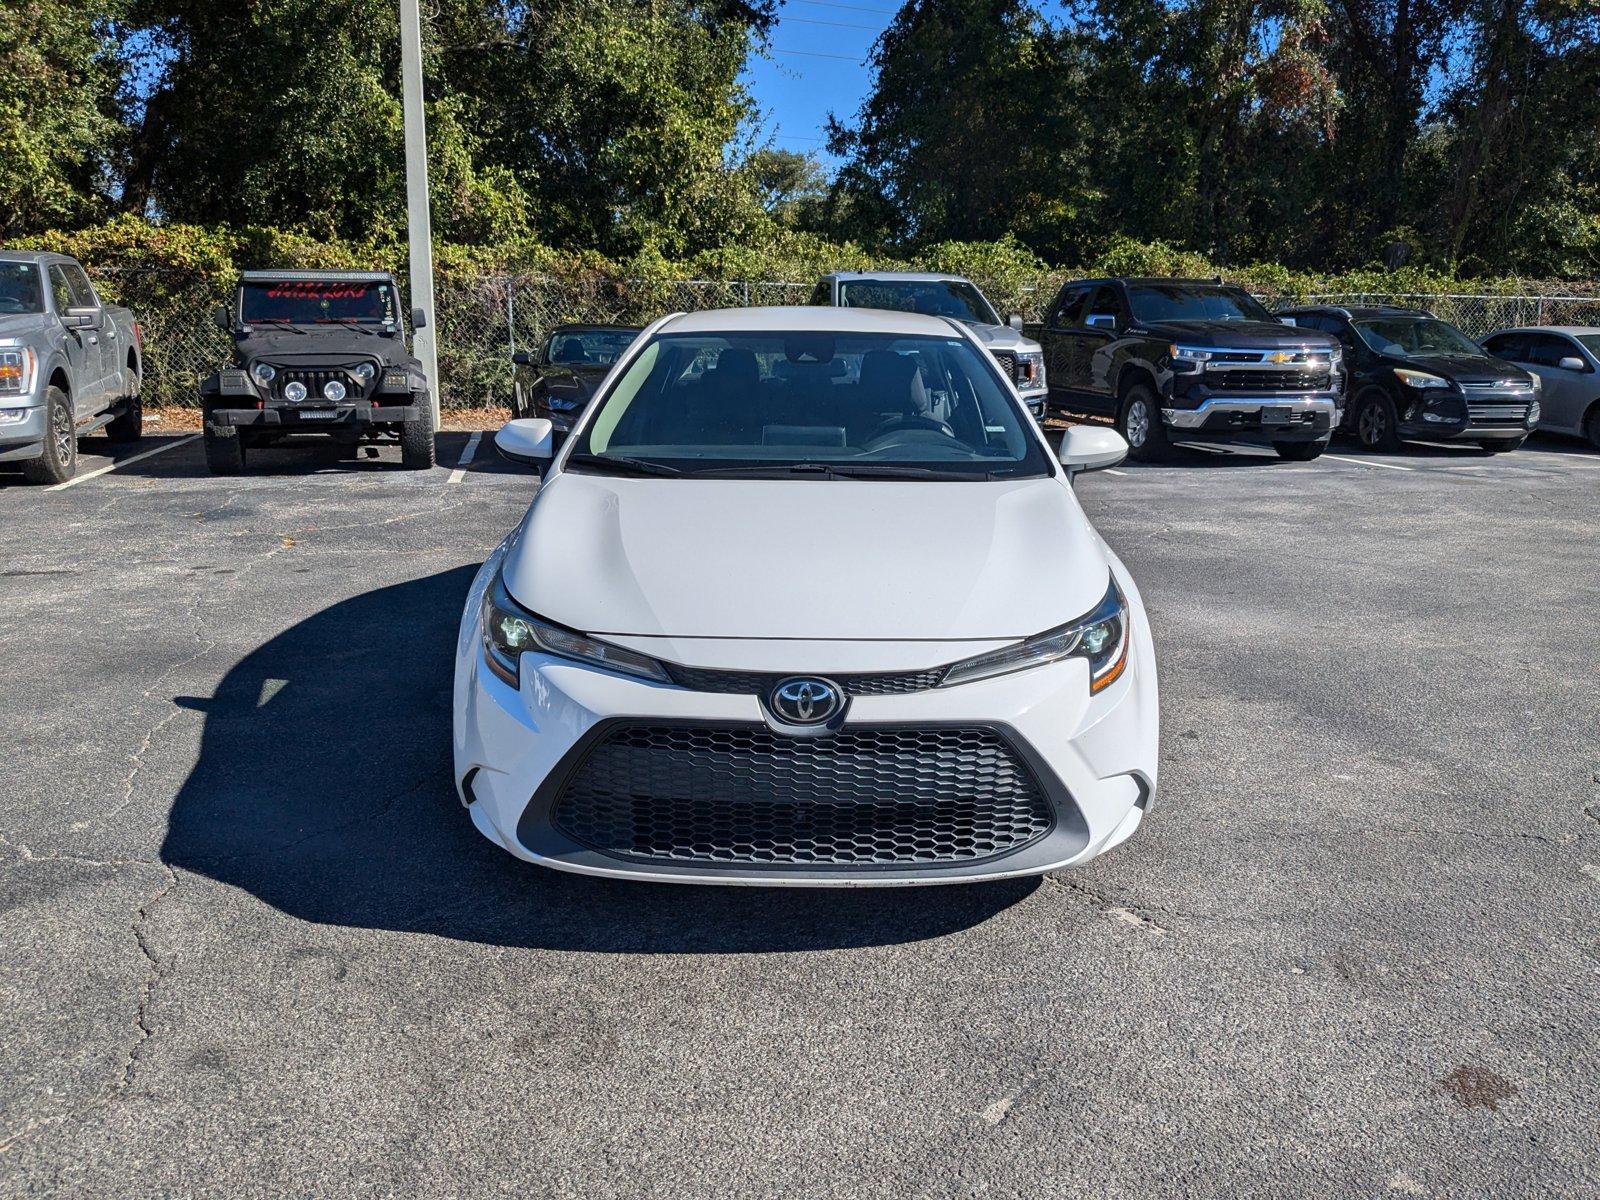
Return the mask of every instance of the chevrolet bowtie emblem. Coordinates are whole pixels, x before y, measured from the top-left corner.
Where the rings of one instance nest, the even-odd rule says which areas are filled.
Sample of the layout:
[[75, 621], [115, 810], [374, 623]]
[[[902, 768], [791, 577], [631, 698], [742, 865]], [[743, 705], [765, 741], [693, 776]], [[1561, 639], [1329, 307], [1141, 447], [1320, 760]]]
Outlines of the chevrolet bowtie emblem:
[[1292, 355], [1285, 352], [1273, 352], [1267, 356], [1267, 361], [1277, 364], [1287, 363], [1292, 360]]

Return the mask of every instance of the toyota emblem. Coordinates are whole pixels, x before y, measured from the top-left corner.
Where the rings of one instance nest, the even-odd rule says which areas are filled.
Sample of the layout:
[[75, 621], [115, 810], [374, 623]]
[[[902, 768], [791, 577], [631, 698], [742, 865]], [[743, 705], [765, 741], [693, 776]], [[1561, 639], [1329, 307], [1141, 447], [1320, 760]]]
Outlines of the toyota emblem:
[[825, 724], [838, 714], [843, 706], [844, 698], [838, 686], [826, 680], [814, 678], [790, 678], [777, 683], [768, 697], [768, 706], [773, 715], [781, 721], [792, 725], [812, 726]]

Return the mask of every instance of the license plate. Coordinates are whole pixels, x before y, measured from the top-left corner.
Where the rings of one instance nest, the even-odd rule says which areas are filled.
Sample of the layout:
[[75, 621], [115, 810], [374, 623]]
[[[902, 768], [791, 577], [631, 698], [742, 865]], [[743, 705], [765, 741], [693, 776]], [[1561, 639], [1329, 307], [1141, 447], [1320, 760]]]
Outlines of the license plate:
[[335, 410], [298, 410], [300, 420], [330, 420], [335, 418], [340, 414]]
[[1288, 407], [1271, 406], [1262, 408], [1260, 417], [1262, 424], [1287, 424], [1291, 422], [1293, 410]]

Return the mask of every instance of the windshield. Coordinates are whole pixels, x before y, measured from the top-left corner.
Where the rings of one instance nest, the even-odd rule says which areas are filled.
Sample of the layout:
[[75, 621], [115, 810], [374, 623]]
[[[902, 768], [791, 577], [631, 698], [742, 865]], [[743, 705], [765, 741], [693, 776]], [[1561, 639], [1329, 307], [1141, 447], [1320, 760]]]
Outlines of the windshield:
[[839, 289], [840, 305], [844, 307], [869, 308], [949, 317], [974, 323], [996, 325], [1000, 324], [997, 314], [976, 286], [965, 280], [937, 280], [933, 281], [859, 279], [842, 281]]
[[592, 365], [611, 365], [632, 342], [639, 331], [634, 329], [608, 329], [602, 330], [577, 329], [556, 331], [546, 344], [546, 361], [557, 364]]
[[822, 478], [838, 475], [959, 479], [1050, 475], [1052, 470], [1028, 419], [1003, 388], [992, 359], [963, 338], [850, 333], [773, 331], [664, 335], [650, 341], [604, 398], [566, 464], [573, 469], [655, 468], [650, 473], [718, 474], [731, 470], [784, 477], [806, 471]]
[[0, 262], [0, 314], [38, 314], [44, 312], [43, 297], [38, 268], [33, 263], [13, 262]]
[[1272, 316], [1243, 289], [1224, 287], [1202, 287], [1183, 285], [1147, 285], [1130, 286], [1128, 290], [1135, 319], [1143, 324], [1176, 321], [1272, 321]]
[[244, 325], [277, 323], [294, 324], [349, 323], [395, 324], [397, 318], [397, 305], [394, 290], [388, 283], [371, 281], [286, 280], [282, 281], [248, 282], [241, 284], [240, 321]]
[[1485, 357], [1485, 352], [1463, 333], [1448, 323], [1432, 318], [1399, 317], [1382, 319], [1359, 320], [1352, 323], [1361, 338], [1376, 353], [1407, 358], [1434, 355], [1463, 355], [1478, 358]]

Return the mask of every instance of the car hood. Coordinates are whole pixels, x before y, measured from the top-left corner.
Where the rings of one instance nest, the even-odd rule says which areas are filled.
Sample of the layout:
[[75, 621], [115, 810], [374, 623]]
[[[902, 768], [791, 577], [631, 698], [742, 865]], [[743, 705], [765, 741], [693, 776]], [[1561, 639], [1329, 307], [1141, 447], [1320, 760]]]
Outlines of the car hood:
[[520, 604], [546, 619], [594, 634], [721, 638], [952, 640], [1020, 638], [1064, 623], [1092, 609], [1105, 594], [1110, 568], [1098, 537], [1059, 477], [1003, 482], [952, 482], [633, 479], [560, 472], [541, 489], [504, 561], [505, 586]]
[[23, 340], [31, 339], [48, 325], [53, 319], [46, 314], [9, 314], [0, 316], [0, 341]]
[[1331, 335], [1301, 327], [1290, 327], [1277, 322], [1166, 321], [1142, 324], [1140, 328], [1155, 336], [1165, 336], [1192, 346], [1249, 349], [1297, 348], [1310, 346], [1333, 347], [1334, 341]]
[[261, 358], [276, 363], [297, 364], [309, 366], [342, 363], [362, 358], [375, 358], [394, 366], [415, 366], [419, 363], [407, 350], [403, 341], [393, 336], [365, 334], [355, 329], [333, 326], [301, 334], [281, 328], [263, 332], [258, 330], [236, 340], [237, 361], [247, 364]]
[[1503, 381], [1527, 386], [1530, 379], [1529, 373], [1510, 363], [1485, 355], [1450, 354], [1409, 357], [1385, 356], [1385, 361], [1393, 366], [1431, 373], [1456, 383], [1494, 383]]
[[1007, 325], [993, 325], [968, 322], [963, 322], [989, 350], [1035, 351], [1040, 349], [1040, 344]]

